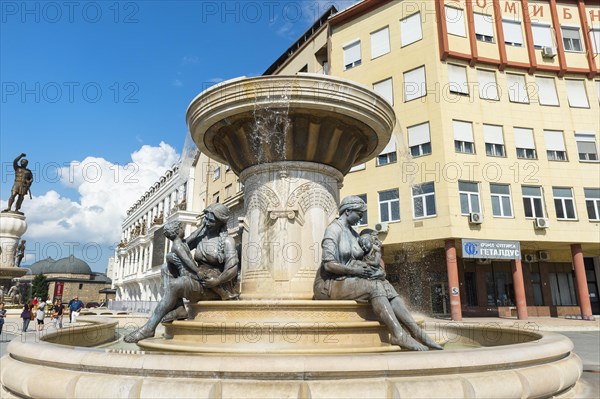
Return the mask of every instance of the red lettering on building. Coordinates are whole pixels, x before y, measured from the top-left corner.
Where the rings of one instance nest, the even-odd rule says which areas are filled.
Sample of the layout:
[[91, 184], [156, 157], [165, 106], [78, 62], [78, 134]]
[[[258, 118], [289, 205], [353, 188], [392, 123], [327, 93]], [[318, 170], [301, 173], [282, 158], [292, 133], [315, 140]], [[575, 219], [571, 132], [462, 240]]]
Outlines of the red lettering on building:
[[533, 5], [533, 15], [534, 17], [538, 15], [538, 13], [540, 17], [543, 17], [543, 7], [540, 5]]
[[572, 15], [569, 10], [570, 9], [564, 8], [563, 9], [563, 19], [566, 20], [572, 19]]
[[594, 21], [597, 19], [600, 21], [600, 9], [596, 10], [590, 10], [589, 12], [591, 21], [593, 22]]
[[517, 4], [513, 3], [506, 2], [505, 5], [504, 13], [509, 13], [516, 14], [516, 5]]

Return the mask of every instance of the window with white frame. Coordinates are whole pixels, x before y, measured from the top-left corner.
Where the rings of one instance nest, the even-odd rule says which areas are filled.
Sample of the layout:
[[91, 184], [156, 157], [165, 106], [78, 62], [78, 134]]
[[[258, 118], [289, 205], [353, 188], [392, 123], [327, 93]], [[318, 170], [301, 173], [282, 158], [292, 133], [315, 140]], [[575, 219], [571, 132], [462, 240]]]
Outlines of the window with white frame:
[[559, 105], [559, 102], [556, 90], [555, 82], [554, 78], [550, 78], [537, 76], [535, 78], [538, 90], [538, 101], [540, 105], [557, 106]]
[[352, 167], [349, 172], [354, 172], [367, 169], [366, 168], [366, 163], [361, 163], [363, 164], [359, 164]]
[[220, 166], [216, 166], [214, 169], [213, 177], [213, 181], [215, 181], [219, 179], [221, 175], [221, 170]]
[[395, 136], [392, 135], [389, 142], [383, 150], [378, 156], [376, 162], [377, 166], [385, 165], [397, 162], [397, 148]]
[[593, 220], [596, 221], [600, 220], [600, 188], [584, 188], [584, 191], [587, 211], [589, 220]]
[[445, 13], [447, 29], [448, 33], [454, 35], [466, 37], [465, 18], [463, 10], [455, 7], [445, 6]]
[[237, 180], [237, 192], [241, 192], [244, 188], [244, 184], [239, 180]]
[[475, 182], [471, 182], [459, 181], [459, 193], [461, 212], [462, 215], [467, 215], [470, 213], [476, 213], [480, 212], [479, 189], [479, 184]]
[[600, 28], [592, 28], [594, 29], [590, 29], [590, 39], [593, 51], [596, 54], [600, 54]]
[[561, 26], [562, 37], [563, 39], [563, 43], [565, 51], [581, 52], [583, 49], [581, 40], [580, 31], [579, 27]]
[[554, 130], [544, 130], [544, 134], [546, 145], [547, 152], [547, 156], [549, 161], [567, 161], [567, 155], [564, 141], [563, 132]]
[[467, 80], [467, 72], [466, 67], [450, 64], [448, 64], [448, 70], [449, 90], [450, 92], [465, 95], [469, 95], [469, 90]]
[[595, 135], [591, 132], [575, 131], [575, 138], [578, 152], [579, 160], [584, 161], [598, 161], [598, 153]]
[[232, 184], [230, 184], [225, 187], [225, 198], [227, 198], [231, 197], [232, 193]]
[[523, 41], [522, 30], [520, 21], [515, 21], [503, 19], [502, 22], [504, 34], [504, 40], [505, 44], [519, 47], [523, 46]]
[[521, 128], [515, 127], [514, 130], [515, 141], [517, 156], [517, 158], [522, 159], [537, 159], [537, 155], [536, 150], [533, 133], [533, 129], [527, 128]]
[[507, 184], [500, 184], [490, 183], [490, 187], [492, 207], [492, 212], [494, 217], [513, 217], [510, 190], [510, 186]]
[[476, 37], [477, 40], [487, 42], [494, 43], [494, 30], [493, 25], [494, 17], [490, 15], [486, 15], [478, 13], [474, 13], [474, 21]]
[[531, 23], [534, 45], [535, 48], [550, 47], [554, 47], [554, 42], [553, 40], [551, 26], [547, 24], [535, 23]]
[[399, 192], [397, 188], [392, 190], [384, 191], [379, 193], [380, 222], [400, 221], [400, 215]]
[[391, 77], [382, 81], [373, 84], [373, 91], [379, 94], [387, 100], [391, 104], [389, 105], [394, 105], [393, 90], [393, 82]]
[[526, 81], [524, 75], [512, 74], [507, 73], [506, 75], [509, 98], [510, 102], [525, 103], [529, 103], [529, 99], [526, 86]]
[[344, 55], [344, 69], [346, 70], [352, 68], [361, 64], [361, 56], [360, 39], [348, 45], [343, 47]]
[[495, 72], [486, 70], [479, 69], [477, 70], [478, 82], [479, 96], [483, 99], [495, 100], [499, 100], [498, 89], [497, 85]]
[[502, 126], [486, 124], [483, 124], [484, 137], [486, 150], [486, 155], [490, 156], [501, 157], [505, 157], [505, 150], [503, 136], [503, 131]]
[[567, 90], [567, 94], [570, 107], [581, 108], [589, 108], [589, 104], [585, 87], [584, 80], [572, 80], [566, 79], [565, 82]]
[[[364, 211], [362, 216], [358, 223], [356, 224], [361, 225], [367, 225], [368, 223], [368, 211]], [[362, 199], [365, 204], [367, 204], [367, 194], [361, 194], [356, 196]]]
[[472, 123], [468, 122], [453, 120], [454, 135], [455, 151], [461, 153], [474, 154], [475, 152], [473, 134]]
[[541, 218], [545, 217], [543, 202], [543, 198], [542, 189], [540, 186], [522, 186], [522, 192], [525, 218]]
[[405, 102], [413, 100], [421, 97], [426, 96], [426, 80], [425, 67], [423, 66], [404, 73], [404, 98]]
[[577, 219], [573, 196], [572, 192], [572, 188], [564, 187], [552, 187], [553, 195], [556, 214], [557, 219], [561, 220], [573, 220]]
[[412, 187], [413, 207], [413, 215], [415, 219], [436, 216], [435, 189], [434, 182], [419, 184]]
[[213, 203], [219, 203], [220, 198], [219, 197], [219, 192], [217, 192], [213, 194]]
[[389, 29], [386, 25], [386, 27], [379, 30], [375, 32], [371, 33], [371, 58], [373, 59], [381, 56], [390, 52], [390, 44]]
[[422, 39], [422, 31], [420, 11], [416, 13], [405, 18], [400, 21], [401, 41], [401, 46], [403, 47], [418, 41]]
[[432, 150], [431, 147], [430, 130], [429, 121], [421, 124], [413, 126], [407, 128], [408, 134], [408, 143], [410, 152], [413, 157], [417, 157], [426, 155], [431, 154]]

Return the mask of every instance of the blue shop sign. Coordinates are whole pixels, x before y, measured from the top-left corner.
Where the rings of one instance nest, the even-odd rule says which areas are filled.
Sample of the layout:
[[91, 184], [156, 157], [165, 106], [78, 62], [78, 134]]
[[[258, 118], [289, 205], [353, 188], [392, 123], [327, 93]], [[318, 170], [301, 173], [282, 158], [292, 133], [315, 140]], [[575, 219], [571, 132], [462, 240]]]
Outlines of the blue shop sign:
[[462, 239], [463, 257], [469, 259], [505, 259], [512, 260], [521, 259], [520, 242], [516, 241], [505, 241], [483, 240]]

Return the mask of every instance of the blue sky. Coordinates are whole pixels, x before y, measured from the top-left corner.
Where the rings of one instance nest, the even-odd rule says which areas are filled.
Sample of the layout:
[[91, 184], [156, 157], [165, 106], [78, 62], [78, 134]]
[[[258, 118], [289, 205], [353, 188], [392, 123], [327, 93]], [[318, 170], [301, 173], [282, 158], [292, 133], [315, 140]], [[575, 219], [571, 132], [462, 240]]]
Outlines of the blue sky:
[[[113, 255], [112, 245], [120, 239], [120, 224], [126, 210], [179, 156], [186, 136], [185, 112], [188, 104], [199, 92], [215, 83], [235, 77], [260, 75], [331, 5], [331, 1], [109, 1], [54, 2], [40, 1], [4, 1], [0, 2], [0, 159], [1, 165], [0, 206], [5, 207], [13, 181], [12, 160], [22, 152], [26, 153], [35, 178], [32, 188], [33, 200], [26, 200], [23, 207], [29, 227], [23, 238], [29, 240], [25, 265], [49, 256], [56, 258], [73, 254], [87, 261], [95, 271], [104, 271], [108, 257]], [[341, 9], [356, 1], [341, 0], [333, 2]]]

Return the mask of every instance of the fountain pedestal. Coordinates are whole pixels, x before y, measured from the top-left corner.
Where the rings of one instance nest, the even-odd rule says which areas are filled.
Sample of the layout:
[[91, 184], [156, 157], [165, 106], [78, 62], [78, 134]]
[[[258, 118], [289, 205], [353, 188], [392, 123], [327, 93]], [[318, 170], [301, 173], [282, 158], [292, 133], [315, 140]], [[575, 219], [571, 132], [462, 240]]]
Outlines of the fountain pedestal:
[[24, 215], [16, 212], [0, 212], [0, 246], [1, 250], [0, 259], [0, 286], [4, 286], [7, 291], [12, 279], [21, 277], [27, 273], [27, 269], [22, 269], [15, 266], [15, 255], [18, 242], [27, 229], [27, 225]]

